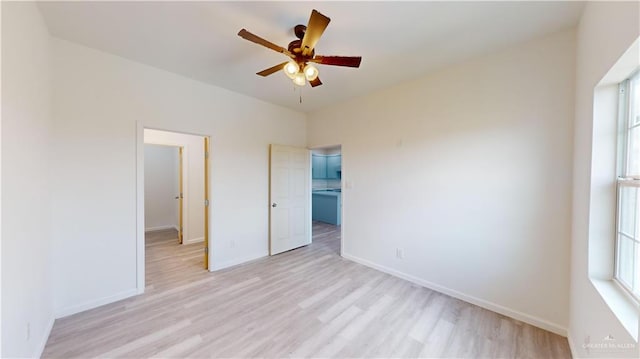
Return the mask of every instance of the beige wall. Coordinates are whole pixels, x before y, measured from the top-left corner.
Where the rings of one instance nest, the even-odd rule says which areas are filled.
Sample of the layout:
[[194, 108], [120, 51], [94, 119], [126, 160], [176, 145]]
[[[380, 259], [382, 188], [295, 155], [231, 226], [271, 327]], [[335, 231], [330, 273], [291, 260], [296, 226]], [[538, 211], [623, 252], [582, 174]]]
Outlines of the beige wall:
[[[308, 121], [308, 143], [310, 147], [341, 143], [343, 160], [343, 220], [344, 256], [404, 277], [435, 289], [565, 335], [568, 322], [569, 255], [571, 199], [572, 139], [575, 35], [573, 31], [565, 31], [452, 66], [418, 79], [311, 114]], [[404, 249], [405, 259], [396, 259], [396, 248]]]
[[[570, 342], [575, 355], [582, 357], [623, 357], [636, 358], [640, 357], [640, 351], [636, 339], [632, 338], [614, 315], [590, 281], [588, 263], [596, 258], [589, 258], [589, 243], [598, 240], [590, 224], [590, 217], [595, 216], [599, 208], [593, 206], [595, 193], [593, 171], [598, 160], [593, 156], [594, 106], [594, 88], [623, 54], [640, 35], [640, 5], [636, 2], [596, 2], [587, 4], [577, 30], [576, 90], [573, 169], [573, 208], [571, 282]], [[613, 351], [585, 350], [584, 345], [590, 343], [604, 343], [604, 338], [609, 335], [613, 336], [618, 344], [636, 343], [634, 349], [629, 350]], [[613, 172], [615, 168], [613, 163], [610, 167]], [[609, 231], [606, 235], [612, 235], [614, 231]], [[615, 173], [610, 173], [612, 179]], [[612, 252], [605, 252], [610, 256]]]
[[0, 358], [38, 357], [43, 349], [53, 322], [51, 207], [52, 170], [50, 152], [52, 122], [50, 112], [50, 39], [41, 15], [34, 3], [2, 3], [2, 9], [2, 167], [2, 279], [2, 321], [2, 347]]

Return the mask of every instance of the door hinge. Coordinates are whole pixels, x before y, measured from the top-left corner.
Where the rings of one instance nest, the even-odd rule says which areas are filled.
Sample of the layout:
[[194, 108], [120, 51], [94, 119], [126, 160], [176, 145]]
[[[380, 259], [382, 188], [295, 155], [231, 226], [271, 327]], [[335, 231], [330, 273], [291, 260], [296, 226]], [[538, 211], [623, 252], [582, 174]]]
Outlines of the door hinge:
[[207, 199], [206, 198], [204, 203], [205, 207], [208, 207], [209, 205], [209, 200]]
[[205, 254], [208, 254], [208, 247], [204, 247], [204, 250]]
[[205, 152], [205, 158], [207, 158], [208, 160], [209, 156], [209, 152]]

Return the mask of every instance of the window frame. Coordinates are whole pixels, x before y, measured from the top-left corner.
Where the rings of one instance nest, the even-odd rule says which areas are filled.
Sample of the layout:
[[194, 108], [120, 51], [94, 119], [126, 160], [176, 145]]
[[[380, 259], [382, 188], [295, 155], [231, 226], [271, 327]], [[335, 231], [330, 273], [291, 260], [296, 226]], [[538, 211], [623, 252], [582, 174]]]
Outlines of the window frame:
[[[637, 222], [638, 213], [636, 213], [635, 218], [634, 232], [631, 237], [621, 230], [622, 189], [632, 187], [639, 188], [635, 191], [640, 191], [640, 178], [637, 174], [633, 176], [628, 175], [629, 169], [629, 154], [631, 131], [635, 128], [640, 128], [640, 121], [634, 125], [632, 122], [632, 117], [635, 112], [640, 112], [639, 109], [632, 109], [632, 93], [631, 83], [635, 81], [640, 82], [640, 69], [635, 71], [619, 85], [618, 121], [619, 127], [617, 145], [616, 198], [615, 237], [613, 280], [621, 287], [636, 301], [640, 303], [640, 290], [634, 293], [633, 286], [640, 287], [640, 278], [631, 277], [633, 282], [629, 285], [625, 280], [620, 277], [620, 253], [621, 249], [620, 240], [622, 236], [626, 237], [634, 243], [634, 249], [640, 245], [640, 239], [636, 237], [640, 223]], [[640, 266], [640, 258], [634, 258], [634, 267]], [[636, 207], [640, 199], [640, 195], [636, 194]], [[640, 107], [640, 101], [635, 105]], [[640, 96], [640, 94], [633, 94], [636, 96]], [[634, 251], [633, 256], [637, 255]]]

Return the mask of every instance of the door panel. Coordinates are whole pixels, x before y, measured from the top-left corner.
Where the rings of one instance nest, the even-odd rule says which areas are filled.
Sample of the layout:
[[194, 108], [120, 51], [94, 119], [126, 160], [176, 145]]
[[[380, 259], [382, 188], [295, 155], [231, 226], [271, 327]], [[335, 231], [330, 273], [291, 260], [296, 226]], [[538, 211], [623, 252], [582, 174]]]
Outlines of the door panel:
[[294, 208], [292, 212], [293, 223], [292, 224], [293, 231], [293, 235], [297, 237], [305, 235], [306, 227], [305, 222], [306, 224], [306, 217], [305, 219], [306, 212], [304, 208]]
[[289, 169], [285, 168], [277, 168], [274, 172], [274, 176], [272, 176], [275, 180], [271, 183], [276, 187], [275, 189], [276, 193], [280, 193], [282, 197], [288, 196], [289, 180]]
[[310, 190], [310, 158], [308, 149], [276, 145], [271, 145], [270, 159], [270, 254], [272, 255], [303, 246], [311, 243]]
[[274, 212], [274, 216], [273, 220], [274, 226], [279, 229], [274, 232], [274, 239], [276, 243], [280, 244], [288, 238], [289, 238], [289, 214], [290, 216], [289, 210], [284, 208], [280, 208]]

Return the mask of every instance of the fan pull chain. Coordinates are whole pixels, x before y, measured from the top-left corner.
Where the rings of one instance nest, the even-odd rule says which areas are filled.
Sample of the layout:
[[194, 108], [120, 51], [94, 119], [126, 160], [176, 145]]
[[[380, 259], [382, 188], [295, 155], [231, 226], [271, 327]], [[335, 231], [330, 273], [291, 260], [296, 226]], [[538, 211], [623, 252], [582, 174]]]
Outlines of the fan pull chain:
[[301, 87], [294, 85], [293, 87], [293, 91], [295, 92], [299, 90], [300, 91], [299, 98], [299, 102], [301, 105], [303, 101], [302, 96], [302, 87]]

